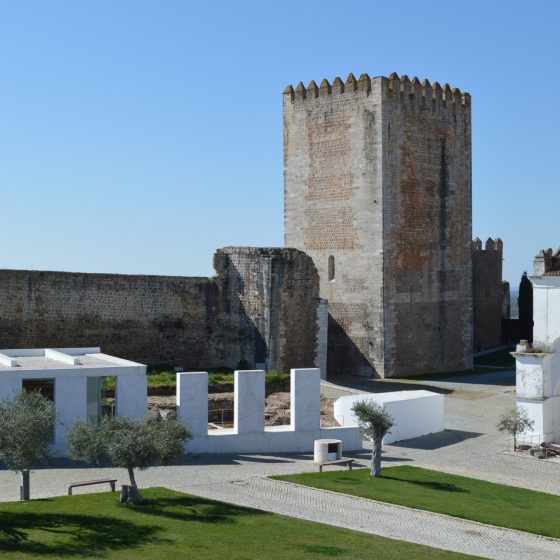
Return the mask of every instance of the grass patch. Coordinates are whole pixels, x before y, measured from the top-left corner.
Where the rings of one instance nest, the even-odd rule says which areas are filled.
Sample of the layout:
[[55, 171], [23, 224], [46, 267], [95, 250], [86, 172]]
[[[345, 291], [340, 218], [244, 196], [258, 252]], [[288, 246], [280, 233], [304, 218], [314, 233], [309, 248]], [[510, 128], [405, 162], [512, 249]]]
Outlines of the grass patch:
[[143, 506], [119, 505], [116, 493], [102, 493], [33, 501], [0, 504], [0, 552], [11, 559], [60, 558], [146, 559], [163, 558], [194, 558], [198, 560], [233, 559], [309, 559], [332, 558], [363, 560], [377, 559], [465, 559], [473, 557], [277, 515], [200, 498], [160, 488], [143, 490], [148, 503]]
[[515, 346], [510, 348], [501, 350], [485, 355], [474, 357], [474, 364], [484, 366], [495, 366], [507, 368], [515, 368], [515, 358], [509, 353], [515, 350]]
[[308, 473], [295, 475], [275, 476], [274, 478], [304, 485], [440, 513], [493, 525], [515, 529], [552, 537], [560, 538], [560, 497], [544, 493], [512, 487], [410, 466], [382, 468], [382, 476], [378, 478], [369, 477], [369, 469], [361, 469], [350, 471], [334, 471], [323, 473]]

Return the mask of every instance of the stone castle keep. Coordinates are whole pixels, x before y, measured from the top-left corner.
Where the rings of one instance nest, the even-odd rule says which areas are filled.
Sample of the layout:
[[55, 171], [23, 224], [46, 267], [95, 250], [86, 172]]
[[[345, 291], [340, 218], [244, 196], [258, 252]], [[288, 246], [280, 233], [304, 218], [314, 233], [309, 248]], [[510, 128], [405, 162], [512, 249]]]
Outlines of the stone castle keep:
[[472, 367], [471, 206], [471, 96], [449, 87], [397, 76], [372, 78], [365, 74], [357, 80], [351, 74], [344, 84], [338, 77], [331, 86], [327, 81], [287, 88], [284, 97], [285, 194], [285, 244], [310, 254], [319, 272], [321, 297], [329, 301], [328, 373], [348, 371], [366, 375], [397, 376], [433, 371], [453, 371]]
[[364, 73], [357, 81], [351, 74], [344, 84], [340, 79], [287, 88], [284, 94], [285, 248], [220, 248], [213, 259], [217, 276], [206, 278], [0, 270], [0, 346], [6, 348], [101, 346], [107, 353], [143, 363], [175, 365], [190, 370], [237, 366], [240, 361], [269, 370], [320, 367], [323, 373], [392, 376], [467, 369], [472, 365], [473, 331], [473, 285], [475, 318], [484, 325], [478, 341], [482, 347], [494, 345], [493, 293], [501, 293], [501, 249], [487, 256], [495, 265], [490, 275], [471, 242], [471, 96], [456, 89], [396, 76], [371, 78]]

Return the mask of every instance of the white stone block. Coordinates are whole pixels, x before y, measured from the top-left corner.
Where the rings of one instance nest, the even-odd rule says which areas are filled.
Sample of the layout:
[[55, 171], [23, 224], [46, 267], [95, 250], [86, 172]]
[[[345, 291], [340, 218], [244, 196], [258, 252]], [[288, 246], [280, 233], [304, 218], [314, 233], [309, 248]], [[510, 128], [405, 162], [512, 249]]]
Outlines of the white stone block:
[[67, 444], [66, 431], [73, 425], [76, 420], [82, 420], [87, 418], [87, 378], [75, 376], [74, 377], [56, 378], [54, 382], [54, 400], [57, 417], [55, 427], [55, 455], [62, 455], [66, 453]]
[[178, 373], [176, 377], [177, 381], [177, 417], [191, 428], [194, 438], [205, 437], [208, 433], [208, 372], [189, 372], [187, 373]]
[[292, 369], [290, 381], [291, 390], [290, 403], [290, 425], [292, 430], [311, 430], [320, 428], [320, 370], [317, 368], [309, 368], [307, 369]]
[[518, 398], [535, 399], [541, 399], [552, 395], [552, 354], [516, 354], [516, 394]]
[[356, 395], [341, 397], [334, 402], [334, 416], [339, 423], [344, 426], [358, 426], [357, 420], [351, 409], [354, 403], [363, 400], [371, 401], [380, 405], [393, 417], [394, 425], [384, 439], [384, 443], [390, 443], [433, 433], [444, 431], [444, 396], [430, 391], [419, 390], [417, 391], [400, 391], [384, 393]]
[[264, 432], [265, 400], [265, 372], [262, 370], [243, 370], [234, 372], [234, 431], [238, 434]]
[[147, 375], [117, 375], [116, 380], [116, 415], [126, 417], [135, 420], [142, 418], [147, 414]]

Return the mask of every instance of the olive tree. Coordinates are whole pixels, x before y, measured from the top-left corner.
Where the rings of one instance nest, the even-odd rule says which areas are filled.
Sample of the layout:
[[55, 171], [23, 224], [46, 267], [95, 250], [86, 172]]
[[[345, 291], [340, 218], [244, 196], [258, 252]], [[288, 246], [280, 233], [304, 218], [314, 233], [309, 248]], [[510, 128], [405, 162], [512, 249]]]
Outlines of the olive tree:
[[514, 406], [500, 417], [496, 427], [501, 432], [505, 432], [511, 434], [513, 437], [513, 449], [516, 450], [517, 446], [517, 435], [519, 434], [533, 429], [534, 425], [534, 421], [530, 419], [525, 409]]
[[357, 418], [358, 424], [363, 437], [368, 440], [372, 441], [371, 476], [379, 477], [381, 473], [381, 463], [382, 439], [394, 424], [393, 418], [378, 404], [369, 400], [362, 400], [357, 402], [352, 406], [352, 410]]
[[0, 401], [0, 458], [6, 465], [8, 469], [21, 474], [21, 500], [30, 500], [30, 471], [36, 464], [39, 459], [48, 460], [50, 456], [50, 449], [53, 439], [56, 415], [54, 404], [37, 391], [29, 392], [23, 390], [5, 402]]
[[105, 417], [98, 423], [87, 421], [76, 421], [67, 433], [69, 455], [73, 458], [99, 465], [105, 464], [112, 467], [125, 468], [129, 474], [130, 486], [122, 485], [121, 501], [125, 502], [129, 499], [135, 503], [142, 503], [143, 499], [138, 490], [133, 469], [143, 470], [150, 466], [170, 465], [183, 455], [185, 442], [192, 438], [191, 430], [177, 419], [170, 419], [157, 421], [144, 419], [136, 421], [125, 417]]

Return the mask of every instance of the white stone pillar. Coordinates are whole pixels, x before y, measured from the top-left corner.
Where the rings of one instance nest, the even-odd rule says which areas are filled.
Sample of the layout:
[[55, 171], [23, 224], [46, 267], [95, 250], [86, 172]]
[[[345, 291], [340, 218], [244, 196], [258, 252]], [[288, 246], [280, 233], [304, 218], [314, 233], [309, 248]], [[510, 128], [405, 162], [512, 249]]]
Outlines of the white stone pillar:
[[307, 369], [292, 369], [290, 382], [291, 386], [290, 407], [290, 426], [292, 430], [314, 430], [320, 428], [320, 370], [317, 368], [309, 368]]
[[142, 418], [147, 415], [147, 375], [116, 375], [116, 415], [126, 417], [135, 420]]
[[22, 387], [22, 383], [21, 379], [0, 379], [0, 401], [5, 401], [9, 399], [21, 391]]
[[176, 377], [177, 381], [176, 388], [177, 402], [177, 417], [191, 428], [193, 434], [193, 438], [206, 437], [208, 434], [208, 372], [187, 372], [185, 373], [178, 373]]
[[82, 420], [87, 418], [87, 377], [71, 376], [55, 378], [54, 383], [54, 402], [57, 416], [55, 427], [55, 446], [57, 455], [65, 455], [67, 446], [66, 432], [74, 423], [78, 419]]
[[262, 370], [248, 370], [244, 371], [235, 371], [234, 384], [234, 430], [237, 434], [257, 432], [264, 432], [265, 390], [265, 372]]

